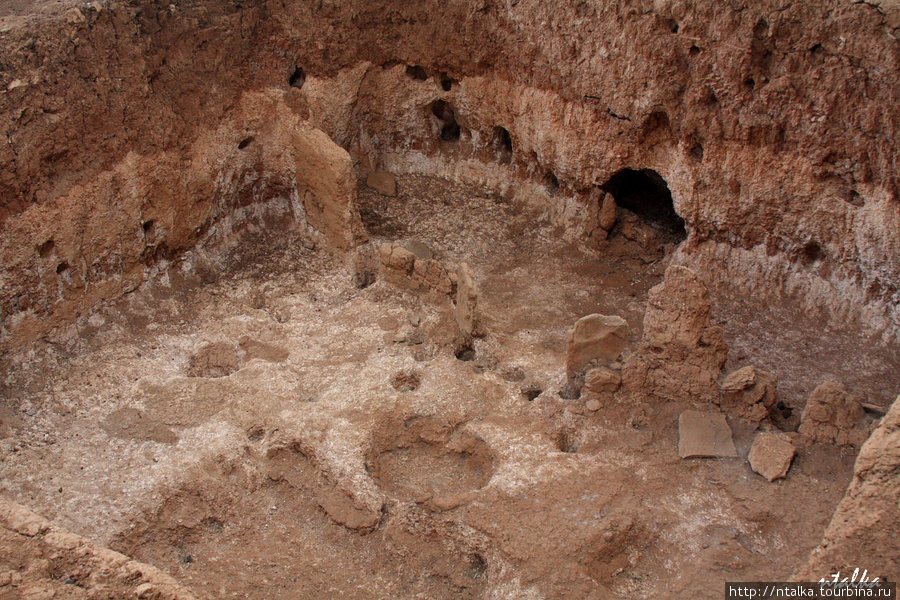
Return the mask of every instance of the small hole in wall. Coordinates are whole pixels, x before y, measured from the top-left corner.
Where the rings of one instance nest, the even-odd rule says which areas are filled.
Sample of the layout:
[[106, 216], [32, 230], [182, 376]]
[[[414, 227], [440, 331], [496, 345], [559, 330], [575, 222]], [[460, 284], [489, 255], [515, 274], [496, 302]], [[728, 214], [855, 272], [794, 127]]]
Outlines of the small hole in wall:
[[558, 179], [552, 172], [545, 175], [543, 182], [547, 190], [550, 194], [554, 194], [558, 192], [560, 187], [560, 183]]
[[775, 407], [780, 413], [783, 418], [789, 418], [792, 416], [793, 412], [792, 408], [782, 401], [779, 401]]
[[55, 242], [51, 239], [42, 244], [38, 249], [39, 255], [42, 258], [48, 258], [52, 253], [55, 247]]
[[304, 69], [297, 67], [289, 78], [289, 82], [290, 86], [299, 89], [301, 89], [305, 83], [306, 79], [306, 75]]
[[698, 46], [694, 45], [692, 45], [689, 49], [689, 53], [691, 56], [695, 56], [699, 55], [702, 51]]
[[443, 100], [437, 100], [432, 103], [431, 108], [432, 114], [440, 120], [446, 123], [455, 121], [455, 112], [450, 104]]
[[443, 141], [453, 142], [458, 141], [461, 137], [461, 128], [458, 124], [454, 122], [446, 125], [442, 128], [440, 136]]
[[484, 579], [488, 571], [488, 566], [487, 562], [483, 556], [479, 554], [473, 554], [468, 557], [470, 567], [467, 571], [468, 576], [473, 579]]
[[417, 65], [413, 66], [407, 66], [406, 70], [406, 74], [411, 78], [417, 81], [425, 81], [429, 78], [427, 72], [422, 66]]
[[664, 111], [657, 111], [650, 114], [643, 125], [645, 132], [648, 133], [658, 130], [670, 129], [671, 125], [667, 113]]
[[864, 199], [856, 190], [848, 189], [844, 197], [845, 201], [856, 207], [860, 207], [864, 206]]
[[744, 80], [743, 85], [744, 83], [744, 87], [750, 90], [754, 89], [756, 84], [755, 79], [751, 77]]
[[701, 144], [697, 143], [692, 146], [690, 150], [690, 153], [693, 158], [699, 161], [703, 160], [704, 154], [704, 150]]
[[497, 127], [494, 129], [493, 142], [493, 150], [498, 162], [502, 164], [511, 164], [513, 156], [513, 144], [511, 136], [508, 130], [502, 127]]
[[244, 139], [239, 142], [238, 147], [239, 150], [243, 150], [245, 149], [254, 142], [254, 137], [251, 136]]
[[814, 55], [820, 55], [824, 53], [824, 49], [822, 45], [817, 43], [818, 44], [816, 44], [810, 48], [810, 53]]
[[460, 140], [461, 135], [461, 126], [457, 123], [455, 112], [451, 105], [442, 100], [435, 100], [431, 106], [431, 113], [443, 124], [440, 133], [440, 138], [444, 141], [452, 142]]
[[535, 385], [530, 385], [532, 386], [527, 386], [521, 389], [521, 394], [527, 401], [531, 402], [538, 398], [544, 391], [540, 387]]
[[408, 392], [415, 391], [421, 386], [421, 376], [418, 372], [412, 371], [402, 371], [394, 374], [390, 381], [391, 386], [396, 390], [403, 392]]
[[56, 273], [60, 275], [64, 273], [69, 269], [69, 265], [65, 262], [62, 262], [57, 265], [56, 269]]
[[447, 92], [451, 91], [454, 85], [458, 84], [458, 80], [451, 78], [446, 73], [442, 73], [440, 77], [440, 85], [443, 91]]
[[142, 229], [145, 234], [149, 234], [153, 232], [155, 224], [153, 220], [149, 220], [142, 223]]
[[816, 242], [810, 242], [805, 245], [801, 251], [800, 259], [803, 265], [809, 267], [815, 266], [823, 262], [827, 257], [827, 256], [823, 248]]
[[670, 19], [666, 20], [666, 26], [669, 31], [674, 34], [678, 33], [680, 26], [678, 22], [674, 19]]
[[581, 447], [581, 443], [574, 434], [573, 432], [563, 428], [555, 437], [554, 441], [557, 448], [560, 452], [567, 453], [577, 453]]
[[377, 279], [376, 273], [370, 269], [363, 268], [357, 271], [354, 275], [354, 284], [356, 288], [361, 290], [369, 287], [375, 283]]
[[766, 38], [769, 32], [769, 23], [764, 19], [760, 19], [757, 23], [754, 28], [753, 33], [754, 37], [758, 40], [762, 40]]
[[461, 361], [466, 362], [470, 362], [476, 359], [476, 351], [469, 343], [465, 343], [456, 348], [455, 353], [454, 352], [456, 358]]

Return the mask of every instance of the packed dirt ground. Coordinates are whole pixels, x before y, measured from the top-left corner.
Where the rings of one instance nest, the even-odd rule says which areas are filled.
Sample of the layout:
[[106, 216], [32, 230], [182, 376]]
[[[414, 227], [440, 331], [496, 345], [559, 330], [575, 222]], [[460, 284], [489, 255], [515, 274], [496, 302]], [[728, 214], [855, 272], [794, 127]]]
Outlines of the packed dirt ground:
[[[372, 243], [348, 257], [332, 250], [315, 233], [253, 221], [222, 250], [221, 260], [196, 274], [172, 262], [144, 287], [80, 320], [77, 329], [8, 358], [4, 367], [0, 492], [51, 519], [55, 525], [156, 567], [202, 598], [718, 598], [726, 581], [785, 580], [817, 545], [851, 479], [856, 449], [804, 442], [789, 432], [799, 451], [786, 478], [771, 483], [752, 471], [746, 459], [759, 425], [735, 415], [729, 416], [738, 458], [679, 458], [679, 415], [686, 409], [710, 407], [684, 398], [664, 402], [623, 392], [598, 407], [566, 391], [566, 345], [575, 320], [592, 313], [622, 316], [632, 331], [622, 361], [638, 349], [649, 290], [661, 281], [674, 249], [660, 234], [622, 209], [608, 244], [598, 249], [568, 242], [547, 216], [509, 192], [461, 187], [433, 177], [401, 176], [397, 197], [383, 197], [360, 183], [360, 210]], [[713, 298], [714, 314], [731, 348], [726, 373], [747, 365], [763, 366], [777, 377], [785, 429], [795, 429], [808, 393], [825, 380], [840, 381], [870, 404], [870, 421], [888, 406], [900, 384], [900, 358], [854, 336], [810, 336], [810, 325], [791, 305], [752, 307], [724, 295]], [[468, 262], [478, 286], [478, 337], [460, 339], [453, 303], [447, 294], [404, 289], [386, 280], [377, 263], [377, 245], [394, 241], [423, 243], [445, 266]], [[32, 545], [0, 554], [0, 597], [94, 597], [97, 574], [62, 551]]]

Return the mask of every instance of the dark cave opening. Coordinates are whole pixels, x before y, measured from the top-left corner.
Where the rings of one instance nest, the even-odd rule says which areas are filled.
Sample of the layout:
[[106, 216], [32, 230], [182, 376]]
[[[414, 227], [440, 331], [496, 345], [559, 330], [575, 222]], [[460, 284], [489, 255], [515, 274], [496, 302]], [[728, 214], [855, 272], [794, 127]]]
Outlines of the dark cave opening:
[[513, 144], [511, 136], [507, 129], [498, 126], [494, 130], [492, 145], [495, 157], [500, 164], [511, 164], [513, 156]]
[[431, 112], [441, 123], [440, 137], [443, 141], [452, 142], [458, 141], [461, 136], [461, 128], [456, 119], [456, 114], [452, 106], [443, 100], [436, 100], [431, 105]]
[[687, 237], [684, 219], [675, 211], [673, 197], [664, 178], [655, 171], [650, 169], [637, 170], [631, 169], [623, 169], [612, 176], [601, 188], [615, 198], [617, 205], [632, 212], [678, 244]]

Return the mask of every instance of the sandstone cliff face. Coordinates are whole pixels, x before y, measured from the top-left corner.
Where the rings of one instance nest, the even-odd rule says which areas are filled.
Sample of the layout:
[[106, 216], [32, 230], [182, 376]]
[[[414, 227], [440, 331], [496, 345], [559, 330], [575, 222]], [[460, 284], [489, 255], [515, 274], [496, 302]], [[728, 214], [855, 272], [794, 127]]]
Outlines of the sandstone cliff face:
[[[349, 152], [360, 169], [382, 166], [405, 172], [431, 172], [493, 184], [513, 178], [577, 237], [594, 229], [588, 204], [596, 189], [622, 168], [654, 169], [666, 180], [690, 234], [677, 260], [709, 273], [709, 284], [767, 298], [789, 297], [838, 321], [856, 321], [892, 340], [899, 328], [900, 204], [897, 198], [898, 90], [894, 80], [900, 61], [895, 10], [888, 3], [808, 2], [722, 3], [658, 2], [420, 2], [332, 0], [320, 4], [267, 2], [177, 3], [136, 1], [68, 4], [43, 18], [5, 17], [1, 27], [0, 124], [8, 143], [0, 145], [0, 208], [5, 272], [1, 299], [4, 345], [24, 342], [138, 283], [165, 243], [166, 255], [179, 256], [240, 201], [290, 203], [297, 186], [275, 158], [264, 155], [252, 167], [241, 167], [243, 185], [193, 187], [195, 158], [206, 138], [226, 125], [246, 136], [221, 141], [222, 170], [238, 169], [237, 145], [253, 136], [240, 100], [244, 92], [274, 87], [287, 93], [292, 108]], [[158, 212], [181, 224], [144, 243], [145, 213]], [[135, 179], [147, 181], [133, 201], [121, 203]]]

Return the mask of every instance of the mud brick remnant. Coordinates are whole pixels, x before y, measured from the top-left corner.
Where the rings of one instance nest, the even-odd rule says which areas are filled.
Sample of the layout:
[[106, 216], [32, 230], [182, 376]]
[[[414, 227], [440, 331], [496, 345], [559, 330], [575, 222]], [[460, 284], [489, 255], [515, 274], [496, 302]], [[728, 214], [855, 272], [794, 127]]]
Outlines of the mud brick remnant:
[[799, 432], [807, 441], [859, 447], [864, 443], [869, 433], [865, 420], [865, 414], [861, 402], [841, 385], [833, 382], [826, 382], [816, 388], [809, 398], [802, 414]]

